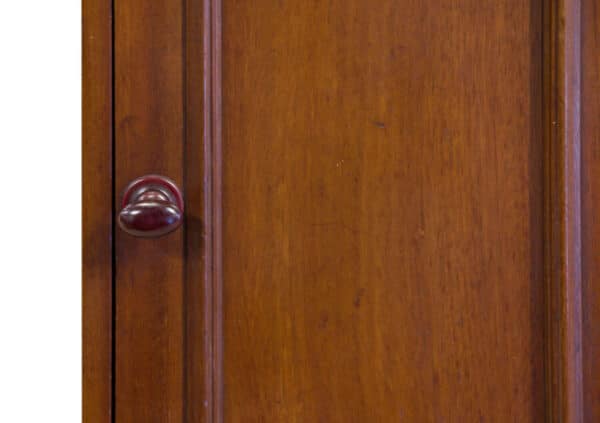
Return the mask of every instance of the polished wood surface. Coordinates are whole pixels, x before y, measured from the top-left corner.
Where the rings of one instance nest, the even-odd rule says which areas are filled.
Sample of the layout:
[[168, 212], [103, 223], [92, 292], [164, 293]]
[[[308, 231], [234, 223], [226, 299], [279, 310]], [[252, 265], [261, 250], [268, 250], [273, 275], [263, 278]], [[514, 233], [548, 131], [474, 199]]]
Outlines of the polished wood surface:
[[[597, 267], [600, 230], [593, 220], [597, 205], [597, 76], [597, 0], [397, 1], [334, 0], [326, 2], [285, 1], [173, 0], [103, 2], [84, 0], [84, 197], [84, 379], [83, 421], [108, 423], [351, 422], [594, 422], [600, 418], [599, 338], [594, 323], [600, 318]], [[137, 239], [116, 227], [124, 188], [136, 177], [157, 173], [173, 179], [185, 197], [184, 224], [176, 231], [158, 239]]]
[[82, 184], [83, 188], [82, 199], [82, 280], [83, 306], [82, 323], [83, 382], [82, 389], [82, 422], [87, 423], [112, 423], [112, 340], [113, 311], [112, 306], [113, 267], [112, 216], [113, 211], [112, 192], [113, 173], [112, 104], [112, 13], [110, 2], [102, 0], [84, 0], [82, 4], [83, 16], [82, 46], [83, 50], [82, 65], [83, 74], [82, 89]]
[[505, 0], [493, 3], [474, 1], [378, 2], [377, 8], [365, 1], [223, 3], [223, 250], [224, 422], [406, 422], [544, 421], [545, 413], [544, 175], [542, 113], [542, 3]]
[[[118, 229], [115, 235], [116, 256], [115, 305], [115, 420], [120, 423], [182, 422], [184, 413], [184, 231], [176, 231], [163, 238], [137, 239]], [[121, 194], [130, 181], [145, 174], [161, 174], [173, 179], [177, 185], [182, 186], [184, 172], [183, 157], [184, 144], [183, 15], [181, 2], [166, 0], [147, 1], [139, 0], [115, 1], [115, 203], [120, 204]]]

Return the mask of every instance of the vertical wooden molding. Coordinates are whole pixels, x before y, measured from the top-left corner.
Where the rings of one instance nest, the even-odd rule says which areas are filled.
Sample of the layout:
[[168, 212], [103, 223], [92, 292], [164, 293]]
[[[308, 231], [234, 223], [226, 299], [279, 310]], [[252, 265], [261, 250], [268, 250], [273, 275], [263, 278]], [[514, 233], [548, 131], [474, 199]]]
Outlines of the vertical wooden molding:
[[215, 32], [218, 27], [219, 7], [214, 0], [185, 0], [186, 79], [186, 147], [185, 168], [186, 178], [186, 359], [186, 423], [207, 423], [218, 422], [222, 420], [221, 401], [221, 296], [221, 196], [220, 97], [220, 65], [218, 61], [219, 45], [214, 42], [220, 38]]
[[112, 379], [113, 351], [112, 337], [113, 323], [113, 229], [112, 225], [113, 205], [112, 199], [113, 183], [113, 67], [112, 2], [103, 0], [83, 0], [82, 63], [83, 76], [82, 83], [82, 215], [82, 294], [82, 348], [83, 354], [82, 419], [84, 423], [108, 423], [112, 421], [113, 393]]
[[577, 423], [583, 421], [581, 330], [581, 250], [580, 119], [580, 0], [546, 0], [544, 4], [544, 123], [546, 154], [546, 276], [548, 293], [547, 346], [547, 420], [551, 422]]
[[212, 362], [212, 242], [211, 237], [212, 231], [211, 188], [209, 182], [211, 178], [211, 151], [209, 131], [210, 127], [210, 106], [207, 107], [206, 100], [211, 98], [207, 95], [206, 62], [207, 58], [205, 44], [206, 31], [210, 28], [206, 21], [207, 13], [206, 6], [207, 2], [203, 0], [184, 0], [184, 27], [183, 32], [185, 63], [183, 71], [185, 84], [184, 94], [185, 134], [184, 178], [186, 206], [185, 241], [185, 330], [184, 334], [185, 354], [185, 383], [184, 422], [189, 423], [209, 423], [213, 421], [212, 394], [213, 389]]

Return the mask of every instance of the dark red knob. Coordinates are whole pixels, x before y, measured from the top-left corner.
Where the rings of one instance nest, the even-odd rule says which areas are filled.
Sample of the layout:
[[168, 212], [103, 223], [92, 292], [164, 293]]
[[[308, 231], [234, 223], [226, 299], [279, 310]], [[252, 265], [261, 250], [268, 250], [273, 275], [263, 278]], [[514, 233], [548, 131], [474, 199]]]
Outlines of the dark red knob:
[[158, 237], [169, 233], [178, 228], [182, 224], [184, 207], [181, 192], [173, 181], [160, 175], [146, 175], [131, 182], [124, 192], [118, 220], [120, 227], [126, 232], [132, 235], [142, 237]]

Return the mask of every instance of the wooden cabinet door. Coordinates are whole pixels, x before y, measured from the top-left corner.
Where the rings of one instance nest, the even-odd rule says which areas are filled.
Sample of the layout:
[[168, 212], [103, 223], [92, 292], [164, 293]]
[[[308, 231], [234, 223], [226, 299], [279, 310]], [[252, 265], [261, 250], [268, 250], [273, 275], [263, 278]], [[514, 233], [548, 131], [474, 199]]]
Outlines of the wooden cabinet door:
[[[90, 423], [188, 423], [281, 422], [285, 423], [448, 422], [600, 422], [599, 333], [594, 324], [600, 316], [596, 262], [600, 232], [593, 216], [599, 195], [598, 139], [598, 10], [595, 0], [432, 0], [235, 1], [231, 0], [84, 0], [84, 248], [83, 421]], [[185, 206], [183, 226], [162, 237], [134, 237], [117, 226], [124, 189], [133, 179], [150, 174], [167, 176], [182, 190]]]

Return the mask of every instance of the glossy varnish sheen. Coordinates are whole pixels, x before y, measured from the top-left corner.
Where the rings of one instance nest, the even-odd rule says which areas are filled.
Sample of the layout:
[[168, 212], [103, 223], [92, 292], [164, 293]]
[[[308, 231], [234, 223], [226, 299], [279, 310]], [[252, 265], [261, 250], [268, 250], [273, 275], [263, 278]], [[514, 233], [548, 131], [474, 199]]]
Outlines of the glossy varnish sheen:
[[223, 254], [224, 420], [253, 422], [538, 421], [545, 420], [545, 374], [544, 203], [542, 107], [542, 5], [540, 1], [432, 1], [381, 2], [351, 1], [223, 2]]
[[[593, 219], [598, 208], [597, 85], [597, 0], [401, 1], [334, 0], [330, 1], [136, 0], [106, 2], [83, 0], [83, 118], [83, 419], [86, 423], [381, 422], [596, 422], [600, 417], [600, 394], [597, 321], [600, 317], [597, 259], [600, 230]], [[161, 239], [136, 239], [115, 227], [122, 191], [133, 179], [146, 174], [163, 174], [183, 190], [185, 213], [183, 226]]]

